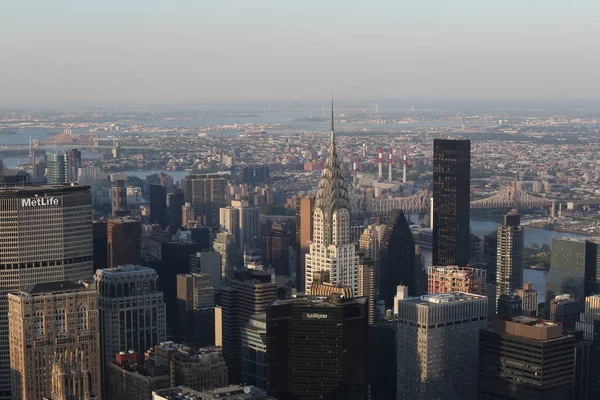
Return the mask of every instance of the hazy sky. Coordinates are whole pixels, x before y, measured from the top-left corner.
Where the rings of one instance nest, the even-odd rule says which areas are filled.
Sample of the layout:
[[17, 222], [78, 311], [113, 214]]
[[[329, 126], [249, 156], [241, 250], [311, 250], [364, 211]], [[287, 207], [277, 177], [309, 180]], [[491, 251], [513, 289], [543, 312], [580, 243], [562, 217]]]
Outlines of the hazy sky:
[[211, 100], [250, 99], [323, 99], [334, 93], [337, 98], [370, 99], [568, 99], [600, 97], [600, 0], [165, 0], [0, 0], [0, 106], [83, 102], [104, 103], [112, 101], [178, 103]]

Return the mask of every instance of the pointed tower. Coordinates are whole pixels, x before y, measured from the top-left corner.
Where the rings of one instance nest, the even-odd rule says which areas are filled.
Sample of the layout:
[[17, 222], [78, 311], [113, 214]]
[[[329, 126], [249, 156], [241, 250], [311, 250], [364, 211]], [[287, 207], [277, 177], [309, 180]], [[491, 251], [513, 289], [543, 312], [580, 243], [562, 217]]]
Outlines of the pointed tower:
[[350, 239], [350, 201], [347, 185], [343, 177], [340, 162], [337, 156], [335, 140], [333, 102], [332, 99], [330, 144], [329, 153], [318, 185], [313, 216], [313, 241], [310, 246], [310, 252], [306, 255], [305, 290], [308, 294], [312, 283], [312, 273], [320, 270], [329, 271], [332, 283], [340, 284], [350, 287], [356, 291], [358, 287], [358, 259], [354, 245]]

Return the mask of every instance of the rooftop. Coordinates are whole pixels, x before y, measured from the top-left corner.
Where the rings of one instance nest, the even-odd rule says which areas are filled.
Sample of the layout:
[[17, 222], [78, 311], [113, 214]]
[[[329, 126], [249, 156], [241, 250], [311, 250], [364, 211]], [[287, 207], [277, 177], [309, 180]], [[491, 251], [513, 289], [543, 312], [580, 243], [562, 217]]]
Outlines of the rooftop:
[[183, 386], [158, 390], [153, 393], [159, 398], [173, 400], [177, 399], [194, 400], [211, 400], [215, 399], [226, 400], [268, 400], [273, 398], [267, 396], [265, 391], [251, 386], [230, 385], [226, 387], [212, 390], [203, 390], [199, 391]]
[[560, 339], [564, 338], [561, 324], [546, 320], [534, 317], [520, 316], [506, 317], [496, 318], [492, 324], [492, 330], [514, 336], [521, 337], [538, 341], [544, 341]]
[[409, 301], [414, 303], [419, 304], [430, 306], [436, 306], [441, 304], [463, 302], [485, 299], [486, 296], [461, 292], [447, 292], [449, 293], [434, 294], [430, 294], [419, 297], [410, 298], [401, 300], [402, 301]]
[[66, 193], [90, 190], [90, 186], [86, 185], [73, 184], [59, 185], [51, 185], [46, 184], [42, 185], [36, 185], [12, 186], [2, 187], [0, 191], [0, 197], [30, 197], [41, 194], [64, 194]]
[[337, 307], [337, 305], [354, 303], [359, 304], [365, 304], [367, 301], [367, 297], [358, 297], [346, 298], [340, 297], [338, 301], [332, 299], [332, 297], [316, 296], [299, 296], [294, 298], [288, 299], [276, 299], [270, 304], [274, 306], [290, 304], [306, 306], [323, 307]]
[[152, 268], [147, 267], [139, 265], [133, 265], [130, 264], [126, 265], [122, 265], [112, 268], [108, 268], [97, 270], [104, 274], [114, 274], [112, 275], [121, 274], [137, 274], [141, 272], [152, 272], [156, 273], [156, 271]]
[[36, 284], [29, 290], [29, 294], [33, 294], [48, 293], [57, 292], [74, 291], [78, 290], [85, 289], [85, 286], [81, 283], [77, 283], [70, 281], [55, 281], [57, 282], [40, 283]]

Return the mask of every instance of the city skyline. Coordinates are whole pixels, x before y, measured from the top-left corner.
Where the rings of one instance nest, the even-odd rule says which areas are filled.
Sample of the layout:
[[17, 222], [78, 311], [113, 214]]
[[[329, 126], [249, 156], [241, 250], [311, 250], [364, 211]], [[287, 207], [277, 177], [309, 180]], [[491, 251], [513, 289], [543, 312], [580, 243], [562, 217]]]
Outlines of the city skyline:
[[323, 91], [335, 93], [338, 99], [362, 98], [375, 99], [533, 100], [596, 99], [600, 81], [597, 70], [598, 56], [589, 50], [600, 33], [594, 19], [600, 5], [590, 0], [582, 0], [569, 4], [558, 1], [541, 1], [489, 3], [461, 0], [450, 5], [437, 0], [407, 5], [383, 0], [373, 3], [331, 1], [324, 4], [311, 1], [291, 5], [269, 0], [253, 3], [230, 1], [207, 4], [179, 4], [133, 1], [122, 3], [111, 1], [97, 5], [66, 0], [50, 4], [39, 0], [26, 2], [5, 1], [0, 19], [0, 46], [4, 56], [3, 73], [12, 78], [5, 82], [1, 107], [62, 104], [183, 103], [202, 101], [265, 99], [317, 99]]

